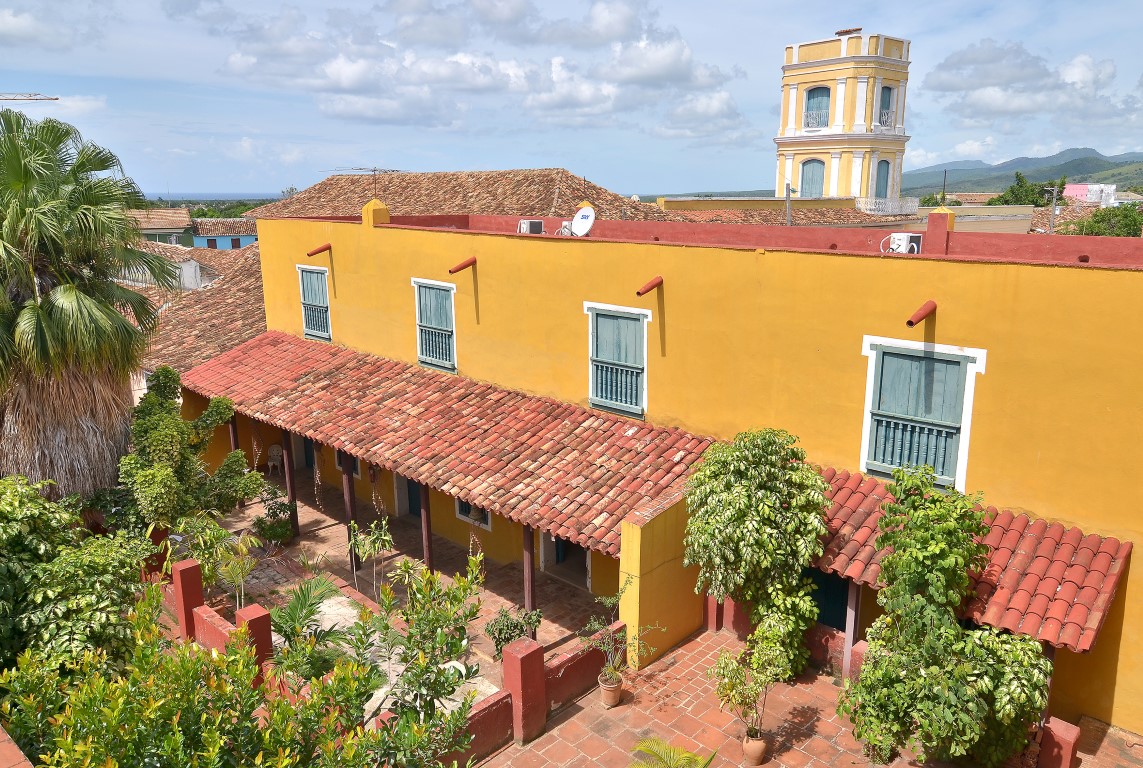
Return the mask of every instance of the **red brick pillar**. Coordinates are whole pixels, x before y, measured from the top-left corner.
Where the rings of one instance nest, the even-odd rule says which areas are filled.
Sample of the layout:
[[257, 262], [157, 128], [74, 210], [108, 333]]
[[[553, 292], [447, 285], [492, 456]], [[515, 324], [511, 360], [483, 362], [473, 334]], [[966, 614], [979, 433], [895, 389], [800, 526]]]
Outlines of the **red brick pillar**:
[[947, 254], [949, 250], [950, 214], [931, 212], [927, 218], [927, 227], [922, 246], [922, 253], [929, 254]]
[[262, 670], [265, 664], [273, 655], [273, 647], [271, 631], [271, 620], [269, 612], [260, 605], [253, 604], [244, 607], [236, 612], [236, 626], [240, 628], [245, 627], [248, 639], [255, 653], [255, 660], [260, 670], [255, 682], [255, 687], [259, 687], [263, 680]]
[[704, 605], [704, 618], [706, 631], [715, 632], [721, 629], [723, 625], [723, 604], [719, 603], [714, 597], [706, 594]]
[[1076, 754], [1080, 731], [1079, 727], [1051, 716], [1044, 727], [1038, 764], [1039, 768], [1071, 768]]
[[180, 638], [187, 641], [195, 640], [194, 620], [193, 611], [204, 604], [203, 584], [201, 566], [195, 559], [188, 559], [176, 563], [172, 569], [172, 580], [175, 597], [175, 611], [178, 624]]
[[513, 737], [518, 744], [524, 744], [539, 736], [545, 730], [547, 715], [547, 696], [543, 646], [528, 638], [520, 638], [505, 646], [502, 651], [503, 687], [512, 695]]

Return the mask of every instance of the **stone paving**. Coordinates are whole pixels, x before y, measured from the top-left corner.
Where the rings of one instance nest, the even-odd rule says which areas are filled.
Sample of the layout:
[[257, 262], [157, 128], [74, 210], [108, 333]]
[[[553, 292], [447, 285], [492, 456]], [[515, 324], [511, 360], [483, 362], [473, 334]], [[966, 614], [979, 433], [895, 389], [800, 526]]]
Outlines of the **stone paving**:
[[[699, 633], [638, 673], [628, 673], [622, 703], [611, 711], [602, 707], [597, 690], [591, 691], [549, 719], [547, 732], [526, 746], [511, 745], [486, 759], [481, 765], [516, 768], [605, 766], [609, 768], [627, 767], [632, 760], [632, 749], [640, 739], [656, 736], [706, 757], [717, 749], [713, 766], [742, 765], [741, 740], [745, 728], [732, 716], [719, 710], [713, 683], [704, 676], [722, 649], [739, 650], [743, 645], [731, 632]], [[835, 713], [838, 690], [831, 677], [807, 672], [792, 685], [780, 684], [769, 694], [763, 727], [774, 740], [768, 765], [777, 768], [872, 767], [853, 738], [848, 724]], [[918, 764], [901, 757], [891, 765], [897, 768]]]

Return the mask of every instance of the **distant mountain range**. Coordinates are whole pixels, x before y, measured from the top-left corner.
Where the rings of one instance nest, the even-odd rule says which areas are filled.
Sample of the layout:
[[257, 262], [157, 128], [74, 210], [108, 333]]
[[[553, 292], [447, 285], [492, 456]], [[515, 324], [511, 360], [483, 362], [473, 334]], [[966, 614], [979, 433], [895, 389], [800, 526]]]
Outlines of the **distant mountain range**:
[[1143, 151], [1106, 156], [1092, 148], [1069, 148], [1046, 158], [1020, 157], [993, 165], [977, 160], [960, 161], [940, 164], [905, 172], [902, 177], [902, 195], [917, 197], [940, 191], [946, 170], [949, 192], [967, 192], [1002, 191], [1013, 183], [1015, 172], [1021, 172], [1032, 182], [1044, 182], [1066, 176], [1069, 182], [1083, 182], [1117, 184], [1121, 189], [1132, 185], [1143, 185]]

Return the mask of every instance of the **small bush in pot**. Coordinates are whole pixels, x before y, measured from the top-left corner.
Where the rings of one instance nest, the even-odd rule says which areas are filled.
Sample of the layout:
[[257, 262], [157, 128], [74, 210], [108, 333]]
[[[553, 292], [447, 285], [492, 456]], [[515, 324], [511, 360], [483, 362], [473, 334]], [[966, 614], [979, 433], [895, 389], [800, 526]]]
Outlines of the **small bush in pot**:
[[262, 499], [265, 513], [255, 518], [252, 525], [255, 535], [263, 541], [275, 543], [282, 546], [287, 545], [293, 538], [292, 515], [296, 513], [296, 502], [285, 501], [279, 497], [265, 496]]
[[499, 659], [505, 646], [515, 640], [525, 636], [529, 636], [537, 630], [543, 616], [539, 610], [529, 611], [519, 610], [512, 612], [502, 606], [497, 613], [495, 617], [485, 625], [485, 635], [491, 639], [495, 647], [495, 658]]
[[598, 678], [605, 706], [610, 707], [617, 705], [622, 693], [622, 670], [628, 663], [637, 664], [640, 659], [653, 653], [657, 650], [645, 642], [644, 637], [652, 631], [665, 629], [657, 625], [650, 625], [638, 628], [635, 632], [629, 633], [626, 628], [617, 630], [612, 627], [618, 621], [619, 603], [633, 579], [629, 575], [616, 594], [609, 597], [599, 595], [595, 599], [606, 609], [605, 613], [593, 616], [581, 631], [581, 642], [586, 647], [598, 650], [604, 655], [604, 662]]
[[716, 694], [723, 710], [728, 710], [742, 722], [746, 730], [743, 746], [746, 765], [760, 765], [764, 759], [767, 746], [763, 736], [762, 726], [767, 696], [774, 684], [791, 676], [791, 653], [784, 642], [785, 632], [780, 618], [771, 614], [765, 616], [747, 642], [746, 648], [737, 655], [723, 650], [714, 666], [707, 671], [708, 677], [716, 681]]

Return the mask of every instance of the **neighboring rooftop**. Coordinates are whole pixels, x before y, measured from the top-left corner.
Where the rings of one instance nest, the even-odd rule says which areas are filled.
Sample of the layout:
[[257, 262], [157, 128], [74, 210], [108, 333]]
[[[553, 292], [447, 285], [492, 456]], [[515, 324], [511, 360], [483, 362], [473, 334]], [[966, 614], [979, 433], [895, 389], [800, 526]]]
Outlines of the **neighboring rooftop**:
[[139, 230], [143, 231], [156, 230], [183, 230], [191, 227], [190, 211], [186, 208], [154, 208], [150, 209], [128, 209], [128, 214], [134, 219]]
[[636, 202], [561, 169], [442, 172], [419, 173], [391, 172], [372, 174], [334, 175], [292, 197], [255, 208], [243, 215], [249, 218], [333, 217], [359, 216], [364, 205], [374, 198], [384, 201], [393, 215], [489, 214], [526, 217], [549, 216], [571, 217], [582, 200], [590, 200], [600, 217], [617, 219], [662, 220], [668, 218], [656, 205]]
[[246, 255], [258, 252], [256, 242], [239, 249], [215, 249], [199, 247], [192, 247], [147, 240], [139, 240], [136, 246], [139, 250], [158, 255], [173, 263], [182, 263], [193, 260], [216, 275], [223, 274], [243, 262]]
[[221, 276], [206, 287], [159, 296], [170, 302], [160, 317], [160, 324], [144, 360], [144, 369], [151, 370], [160, 365], [168, 365], [182, 373], [257, 336], [266, 330], [266, 323], [261, 268], [257, 243], [241, 249], [215, 252], [235, 255], [235, 259]]
[[302, 435], [503, 516], [616, 558], [620, 552], [620, 524], [627, 515], [650, 517], [681, 498], [683, 481], [711, 441], [679, 429], [652, 425], [329, 344], [271, 330], [185, 373], [182, 385], [202, 395], [229, 397], [238, 412], [260, 421]]
[[248, 236], [257, 234], [255, 220], [246, 218], [196, 218], [192, 220], [194, 236], [207, 237]]
[[[1057, 231], [1062, 224], [1073, 222], [1087, 217], [1101, 208], [1099, 203], [1089, 203], [1081, 202], [1071, 199], [1057, 207], [1059, 212], [1054, 216], [1054, 225]], [[1031, 232], [1036, 233], [1047, 233], [1052, 225], [1052, 210], [1050, 206], [1035, 208], [1032, 215]]]
[[[1132, 549], [1132, 543], [1085, 534], [1079, 529], [989, 507], [986, 518], [992, 527], [984, 542], [990, 546], [989, 564], [983, 574], [976, 574], [976, 596], [967, 606], [966, 615], [977, 623], [1027, 635], [1052, 645], [1078, 652], [1090, 651], [1109, 610]], [[823, 570], [875, 588], [880, 586], [881, 562], [887, 551], [877, 547], [878, 524], [883, 515], [882, 505], [893, 498], [881, 479], [827, 467], [822, 474], [832, 486], [827, 498], [833, 503], [826, 517], [830, 535], [818, 566]]]
[[[866, 213], [853, 208], [822, 207], [818, 208], [791, 208], [791, 219], [794, 226], [857, 226], [902, 221], [920, 221], [916, 214], [887, 216]], [[729, 224], [747, 224], [777, 226], [786, 224], [785, 210], [751, 209], [721, 209], [717, 210], [674, 210], [667, 214], [668, 220]]]
[[984, 205], [989, 200], [1000, 195], [1000, 192], [958, 192], [954, 193], [948, 193], [947, 197], [951, 200], [957, 200], [966, 205]]

